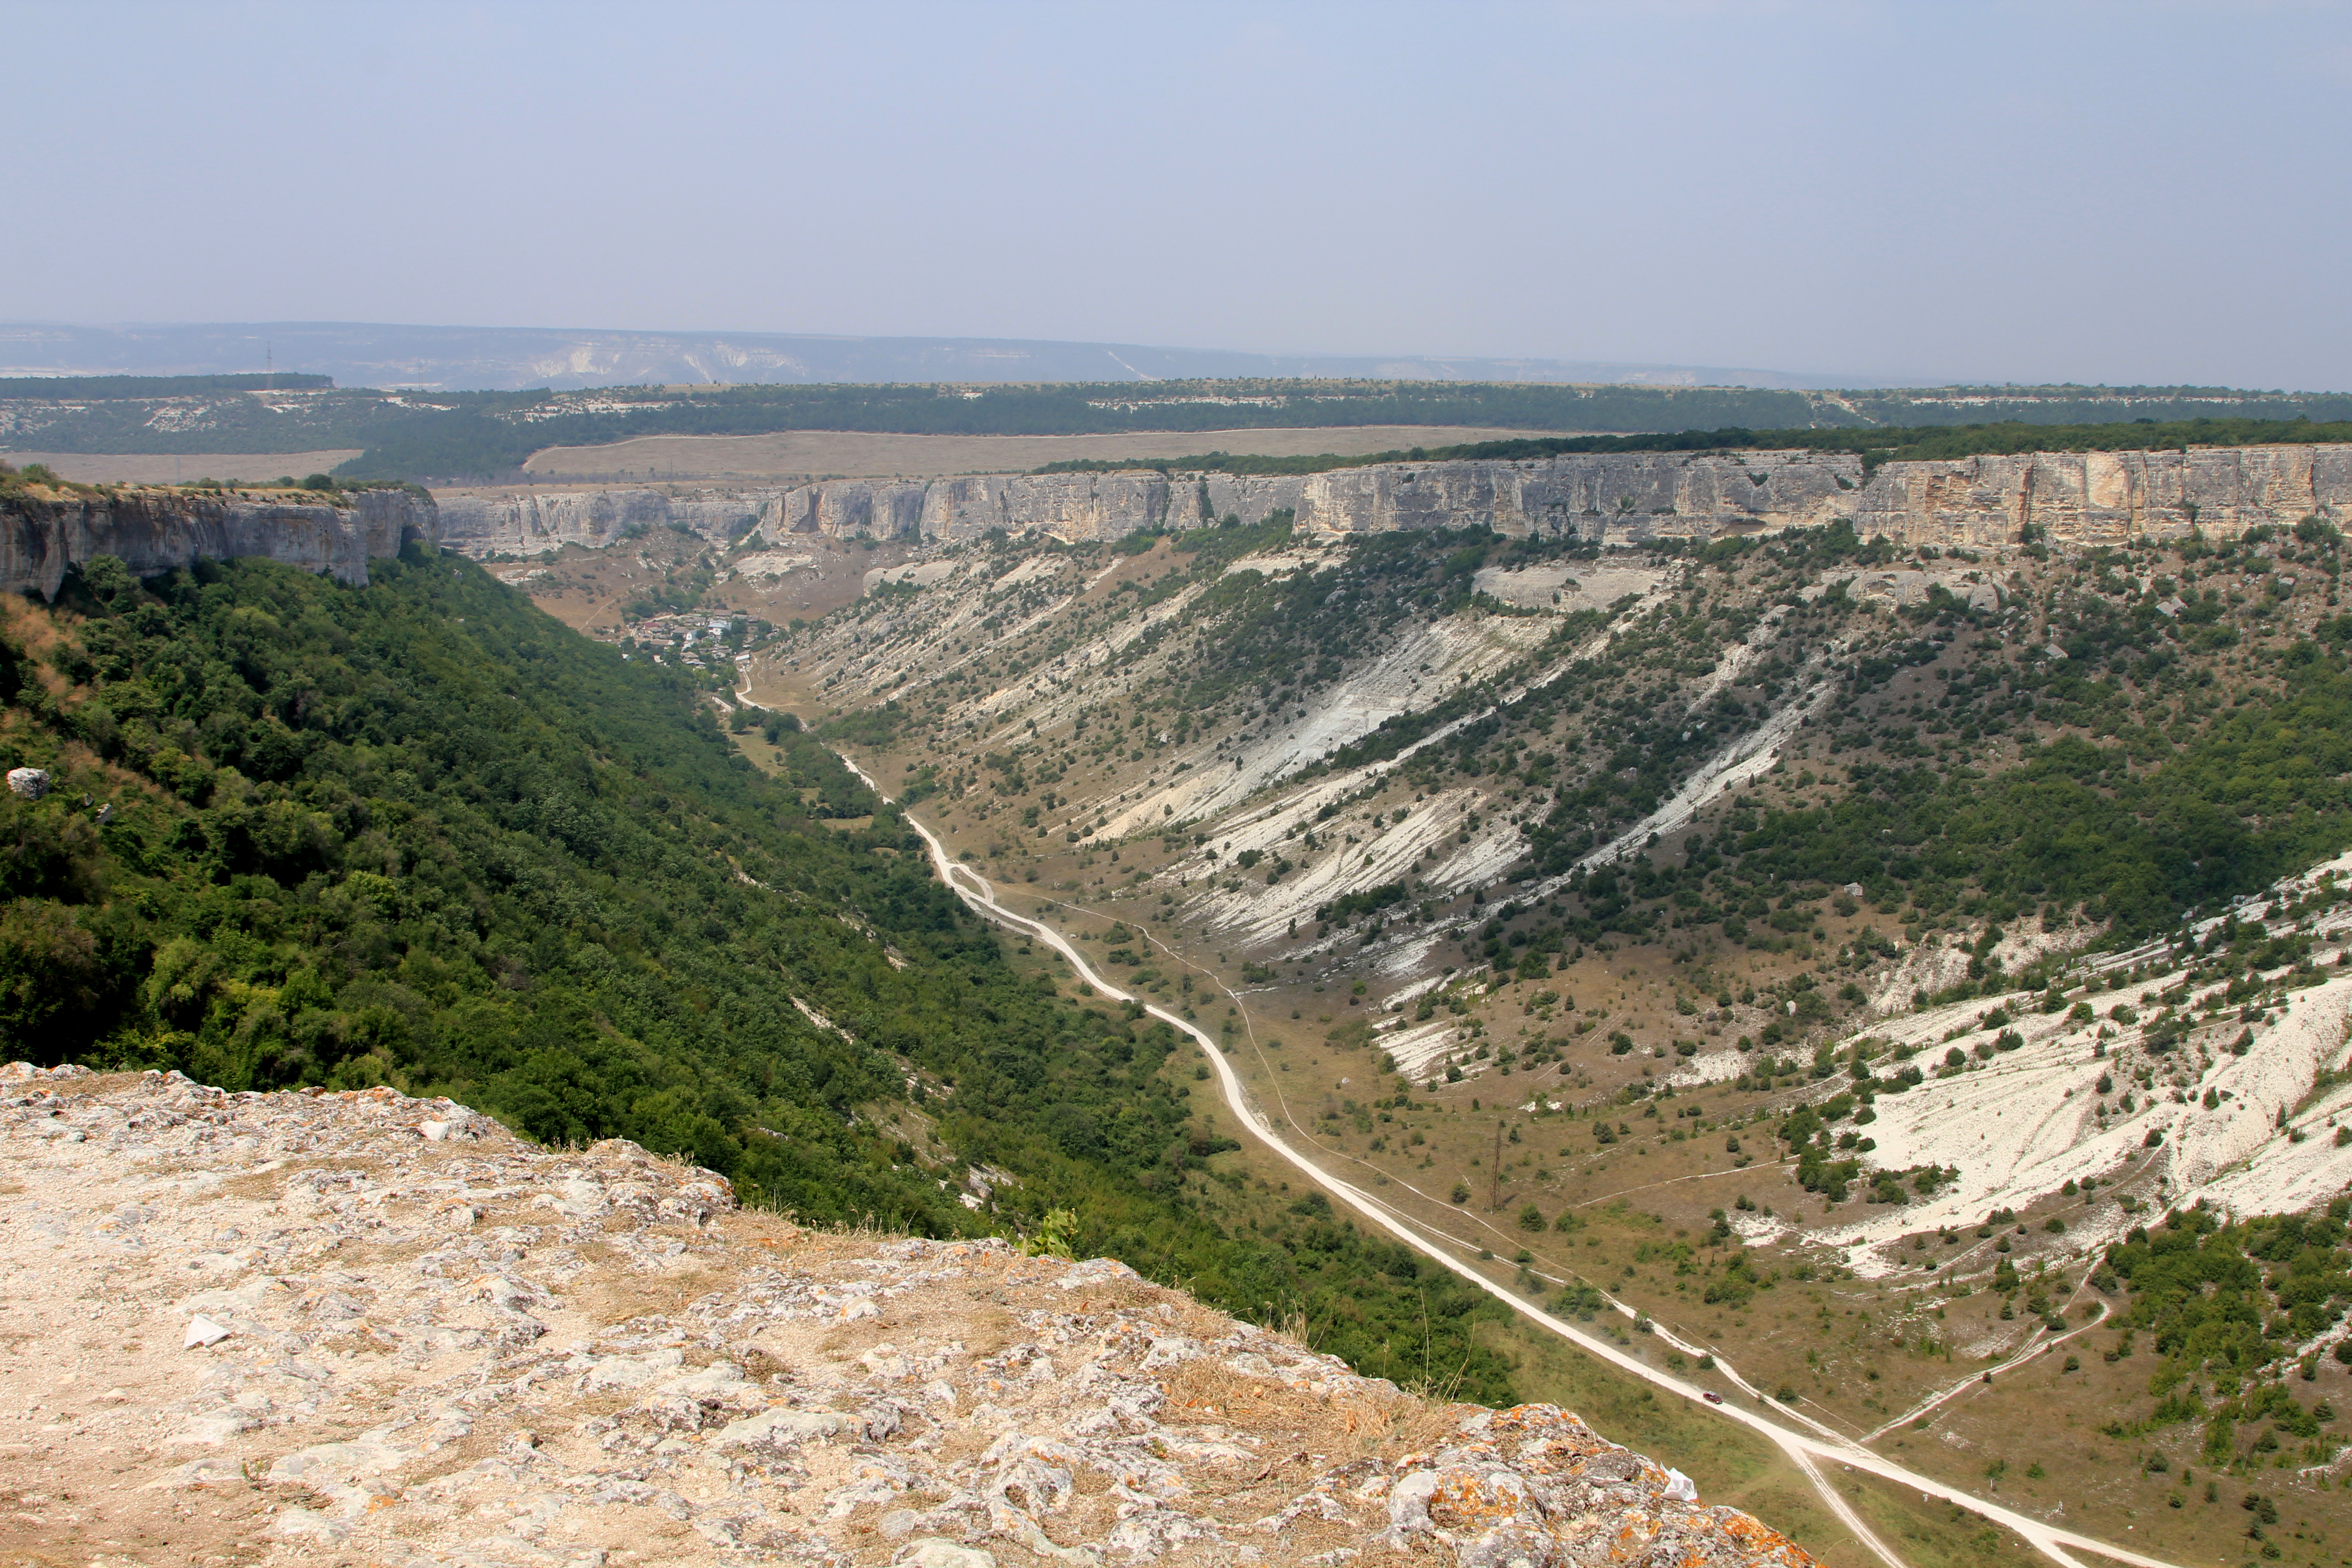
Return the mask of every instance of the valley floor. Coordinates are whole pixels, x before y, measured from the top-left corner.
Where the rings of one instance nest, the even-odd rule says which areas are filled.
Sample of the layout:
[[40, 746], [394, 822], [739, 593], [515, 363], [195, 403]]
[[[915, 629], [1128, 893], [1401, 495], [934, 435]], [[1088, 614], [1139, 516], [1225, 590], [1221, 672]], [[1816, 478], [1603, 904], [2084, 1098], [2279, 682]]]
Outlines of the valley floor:
[[[2347, 862], [2322, 864], [2167, 942], [2067, 966], [2105, 939], [2090, 900], [2035, 900], [1995, 916], [1876, 887], [1780, 884], [1736, 921], [1735, 900], [1661, 903], [1647, 929], [1590, 928], [1598, 874], [1633, 884], [1766, 823], [1832, 809], [1847, 789], [1906, 765], [1995, 779], [2071, 730], [1961, 721], [1964, 679], [2064, 655], [2057, 615], [2094, 577], [2141, 608], [2196, 575], [2194, 556], [2086, 563], [2021, 554], [1918, 562], [1846, 576], [1834, 631], [1817, 614], [1830, 574], [1766, 571], [1749, 600], [1689, 563], [1641, 555], [1479, 569], [1476, 601], [1418, 620], [1283, 697], [1253, 677], [1211, 707], [1170, 700], [1247, 650], [1229, 591], [1164, 542], [1124, 554], [1033, 546], [939, 555], [911, 599], [869, 600], [751, 665], [748, 698], [805, 717], [892, 715], [839, 742], [933, 827], [967, 883], [1052, 933], [1101, 978], [1202, 1030], [1272, 1136], [1495, 1285], [1531, 1295], [1661, 1374], [1705, 1384], [1709, 1354], [1803, 1422], [2050, 1526], [2187, 1561], [2346, 1562], [2345, 1447], [2332, 1434], [2211, 1457], [2208, 1424], [2146, 1415], [2165, 1358], [2115, 1323], [2130, 1296], [2100, 1270], [2106, 1249], [2179, 1205], [2244, 1217], [2326, 1206], [2352, 1184], [2352, 1093], [2339, 1085], [2352, 990], [2343, 965]], [[1653, 812], [1601, 824], [1565, 867], [1530, 877], [1530, 832], [1605, 761], [1603, 697], [1626, 689], [1684, 724], [1683, 752]], [[1181, 1175], [1200, 1204], [1234, 1226], [1263, 1224], [1292, 1201], [1282, 1163], [1236, 1152]], [[2288, 1391], [2327, 1420], [2351, 1398], [2337, 1310], [2285, 1339]], [[1307, 539], [1232, 562], [1270, 582], [1350, 587], [1354, 545]], [[2328, 616], [2307, 568], [2248, 614], [2247, 635], [2293, 639]], [[1629, 661], [1619, 639], [1706, 614], [1732, 634], [1687, 668], [1662, 639]], [[1924, 650], [1857, 709], [1850, 672], [1882, 648]], [[1591, 672], [1587, 721], [1549, 720], [1569, 666]], [[1706, 742], [1718, 697], [1748, 712]], [[2223, 654], [2216, 672], [2250, 680], [2262, 662]], [[2218, 1401], [2242, 1386], [2226, 1370], [2196, 1387]], [[1612, 618], [1559, 642], [1586, 605]], [[1034, 962], [1066, 988], [1080, 976], [1040, 952]]]
[[[1530, 1239], [1454, 1205], [1441, 1208], [1433, 1196], [1320, 1140], [1289, 1115], [1284, 1091], [1261, 1075], [1240, 1071], [1209, 1035], [1183, 1016], [1155, 1007], [1158, 1016], [1193, 1035], [1222, 1077], [1232, 1109], [1283, 1163], [1353, 1206], [1370, 1226], [1388, 1230], [1505, 1299], [1533, 1326], [1674, 1394], [1767, 1435], [1796, 1462], [1860, 1549], [1895, 1568], [1906, 1560], [1870, 1528], [1822, 1471], [1824, 1466], [1941, 1492], [1972, 1513], [2007, 1527], [2060, 1563], [2084, 1551], [2150, 1568], [2168, 1568], [2197, 1537], [2228, 1532], [2235, 1524], [2210, 1494], [2195, 1520], [2144, 1533], [2137, 1521], [2155, 1493], [2184, 1513], [2188, 1506], [2163, 1467], [2138, 1466], [2155, 1486], [2084, 1494], [2083, 1477], [2128, 1463], [2070, 1413], [2055, 1426], [2027, 1413], [2048, 1407], [2129, 1398], [2137, 1373], [2077, 1375], [2080, 1358], [2062, 1367], [2058, 1357], [2106, 1316], [2106, 1303], [2089, 1289], [2098, 1248], [2120, 1237], [2128, 1216], [2114, 1201], [2147, 1202], [2110, 1187], [2107, 1226], [2084, 1227], [2084, 1205], [2066, 1205], [2077, 1226], [2073, 1245], [2033, 1259], [2028, 1268], [2039, 1276], [2055, 1265], [2060, 1316], [2080, 1309], [2081, 1325], [2070, 1329], [2035, 1321], [2003, 1330], [2008, 1305], [1988, 1300], [1979, 1312], [1948, 1321], [1946, 1306], [1910, 1291], [1806, 1290], [1816, 1319], [1808, 1326], [1857, 1363], [1925, 1360], [1929, 1374], [1888, 1384], [1860, 1400], [1862, 1411], [1886, 1412], [1884, 1397], [1907, 1382], [1921, 1388], [1917, 1401], [1868, 1430], [1842, 1416], [1826, 1394], [1838, 1375], [1814, 1347], [1805, 1350], [1803, 1372], [1786, 1362], [1791, 1336], [1771, 1327], [1772, 1310], [1716, 1312], [1706, 1325], [1682, 1302], [1658, 1292], [1656, 1275], [1637, 1282], [1638, 1261], [1654, 1251], [1672, 1254], [1651, 1239], [1676, 1209], [1694, 1204], [1691, 1194], [1660, 1192], [1709, 1179], [1706, 1173], [1643, 1173], [1647, 1182], [1571, 1202], [1568, 1214], [1597, 1207], [1604, 1216], [1630, 1220], [1637, 1237], [1622, 1279], [1587, 1273], [1598, 1258], [1519, 1246], [1511, 1284], [1494, 1261], [1494, 1248]], [[933, 838], [942, 872], [969, 898], [1058, 951], [1087, 984], [1115, 999], [1123, 994], [1054, 928], [1057, 900], [1040, 901], [1041, 916], [1015, 912], [1024, 901], [950, 859]], [[1596, 1288], [1582, 1326], [1540, 1308], [1538, 1291], [1546, 1285]], [[1979, 1247], [1931, 1261], [1928, 1286], [1952, 1287]], [[1797, 1226], [1741, 1226], [1751, 1247], [1803, 1238]], [[1769, 1169], [1739, 1181], [1787, 1191], [1792, 1212], [1802, 1201], [1783, 1170]], [[1977, 1367], [1939, 1387], [1933, 1381], [1933, 1363], [1939, 1358], [1949, 1373], [1956, 1353]], [[2140, 1532], [2172, 1558], [2142, 1556], [2122, 1543]], [[1858, 1324], [1840, 1324], [1830, 1303], [1839, 1298], [1874, 1304], [1843, 1310]], [[1892, 1277], [1895, 1267], [1844, 1273], [1849, 1281]], [[1979, 1477], [1967, 1473], [1971, 1453], [1995, 1456]], [[1955, 1343], [1971, 1318], [1982, 1324], [1973, 1343]], [[2338, 1009], [2352, 985], [2348, 977], [2330, 983]], [[1635, 1196], [1660, 1208], [1627, 1214], [1627, 1199]], [[1933, 1427], [1937, 1440], [1912, 1452], [1912, 1440]], [[1605, 1248], [1612, 1238], [1588, 1233], [1585, 1248]], [[1801, 1322], [1802, 1309], [1776, 1314], [1783, 1326]], [[1799, 1393], [1783, 1373], [1805, 1379], [1815, 1394]], [[1864, 1385], [1882, 1384], [1878, 1366], [1866, 1366]], [[2194, 1484], [2194, 1468], [2184, 1468], [2178, 1487]], [[1800, 1281], [1812, 1277], [1810, 1262], [1793, 1271]], [[2332, 1128], [2338, 1101], [2330, 1100], [2325, 1120]], [[1490, 1202], [1486, 1212], [1498, 1215], [1507, 1204]], [[2020, 1223], [2015, 1234], [2031, 1238], [2034, 1228]]]

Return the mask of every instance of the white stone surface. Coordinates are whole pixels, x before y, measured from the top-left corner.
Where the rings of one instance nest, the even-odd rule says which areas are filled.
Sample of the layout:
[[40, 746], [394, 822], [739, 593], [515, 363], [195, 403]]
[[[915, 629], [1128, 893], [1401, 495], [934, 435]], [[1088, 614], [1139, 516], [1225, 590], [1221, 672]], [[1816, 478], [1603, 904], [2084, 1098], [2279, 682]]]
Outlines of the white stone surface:
[[[116, 1075], [0, 1066], [0, 1274], [19, 1349], [0, 1356], [0, 1409], [41, 1408], [46, 1424], [0, 1448], [0, 1486], [17, 1497], [71, 1474], [118, 1479], [13, 1540], [44, 1556], [82, 1563], [107, 1542], [168, 1535], [174, 1561], [293, 1565], [320, 1552], [394, 1568], [447, 1563], [877, 1563], [982, 1568], [996, 1562], [1229, 1563], [1414, 1545], [1440, 1563], [1550, 1555], [1605, 1513], [1698, 1568], [1805, 1563], [1751, 1520], [1668, 1496], [1674, 1477], [1549, 1407], [1434, 1409], [1275, 1333], [1231, 1320], [1113, 1261], [1028, 1258], [997, 1237], [949, 1241], [803, 1230], [776, 1215], [738, 1212], [723, 1179], [613, 1140], [577, 1152], [531, 1149], [459, 1106], [393, 1093], [227, 1094], [162, 1073]], [[426, 1123], [468, 1129], [467, 1138], [425, 1137]]]

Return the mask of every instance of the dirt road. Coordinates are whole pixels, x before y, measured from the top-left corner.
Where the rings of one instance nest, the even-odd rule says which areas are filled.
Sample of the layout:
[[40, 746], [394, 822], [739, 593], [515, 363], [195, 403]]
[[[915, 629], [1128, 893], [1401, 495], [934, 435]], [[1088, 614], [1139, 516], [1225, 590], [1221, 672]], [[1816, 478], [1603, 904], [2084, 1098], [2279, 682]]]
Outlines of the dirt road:
[[[2064, 1530], [1907, 1469], [1794, 1413], [1812, 1431], [1799, 1431], [1740, 1405], [1708, 1403], [1701, 1388], [1660, 1371], [1486, 1278], [1429, 1237], [1418, 1225], [1372, 1195], [1328, 1173], [1276, 1134], [1267, 1118], [1253, 1106], [1246, 1088], [1210, 1035], [1164, 1009], [1143, 1001], [1146, 1012], [1197, 1041], [1219, 1079], [1226, 1102], [1238, 1120], [1276, 1153], [1332, 1196], [1403, 1243], [1512, 1307], [1524, 1317], [1604, 1362], [1718, 1415], [1741, 1423], [1772, 1441], [1812, 1480], [1826, 1504], [1889, 1568], [1906, 1568], [1900, 1558], [1871, 1530], [1820, 1468], [1821, 1460], [1843, 1465], [1950, 1501], [2011, 1530], [2064, 1568], [2084, 1568], [2069, 1549], [2092, 1552], [2142, 1568], [2178, 1568], [2173, 1563]], [[986, 878], [950, 858], [938, 837], [909, 813], [906, 820], [920, 835], [944, 882], [983, 916], [1020, 931], [1056, 951], [1096, 990], [1117, 1001], [1139, 1001], [1097, 973], [1071, 942], [1047, 925], [1001, 905]], [[1770, 1403], [1717, 1358], [1717, 1369], [1769, 1408]], [[843, 761], [879, 795], [882, 787], [845, 754]], [[1706, 1352], [1662, 1332], [1663, 1342], [1696, 1354]]]

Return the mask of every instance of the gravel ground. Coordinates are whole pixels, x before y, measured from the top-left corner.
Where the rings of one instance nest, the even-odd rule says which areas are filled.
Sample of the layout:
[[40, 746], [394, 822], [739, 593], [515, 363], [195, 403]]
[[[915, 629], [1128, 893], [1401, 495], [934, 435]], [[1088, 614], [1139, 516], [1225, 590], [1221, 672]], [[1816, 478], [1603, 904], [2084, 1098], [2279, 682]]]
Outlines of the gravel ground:
[[0, 1564], [637, 1564], [742, 1561], [962, 1568], [1034, 1563], [1338, 1563], [1408, 1552], [1465, 1564], [1811, 1564], [1809, 1556], [1748, 1515], [1699, 1505], [1680, 1476], [1604, 1441], [1561, 1410], [1433, 1405], [1141, 1279], [1120, 1263], [1026, 1257], [1004, 1243], [816, 1232], [737, 1205], [725, 1179], [613, 1140], [579, 1152], [536, 1149], [460, 1106], [392, 1092], [226, 1094], [172, 1074], [108, 1075], [13, 1064], [0, 1079]]

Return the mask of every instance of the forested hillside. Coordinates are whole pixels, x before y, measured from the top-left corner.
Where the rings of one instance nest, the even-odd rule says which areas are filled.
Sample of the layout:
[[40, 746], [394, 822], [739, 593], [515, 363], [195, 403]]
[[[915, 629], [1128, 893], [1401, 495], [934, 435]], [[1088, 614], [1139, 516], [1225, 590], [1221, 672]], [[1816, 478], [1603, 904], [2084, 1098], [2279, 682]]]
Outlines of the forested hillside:
[[[1191, 1103], [1196, 1075], [1166, 1027], [1060, 991], [1042, 963], [1023, 963], [935, 881], [901, 819], [813, 741], [779, 725], [772, 777], [735, 750], [699, 688], [565, 630], [472, 564], [415, 547], [359, 590], [262, 562], [209, 565], [142, 586], [111, 560], [72, 580], [57, 608], [14, 608], [0, 657], [0, 762], [49, 772], [45, 797], [0, 796], [0, 1046], [9, 1057], [177, 1068], [229, 1089], [394, 1084], [457, 1099], [548, 1142], [621, 1136], [719, 1168], [747, 1195], [820, 1222], [866, 1218], [934, 1235], [1050, 1225], [1072, 1245], [1114, 1255], [1249, 1316], [1304, 1315], [1324, 1344], [1379, 1375], [1448, 1377], [1490, 1399], [1508, 1392], [1502, 1363], [1469, 1343], [1470, 1294], [1307, 1205], [1248, 1236], [1198, 1213], [1189, 1168], [1221, 1144]], [[961, 1201], [974, 1166], [988, 1166], [989, 1208]]]
[[[950, 801], [981, 792], [1018, 801], [1038, 787], [1076, 849], [1103, 829], [1163, 839], [1173, 874], [1220, 881], [1218, 821], [1265, 815], [1263, 802], [1197, 783], [1198, 773], [1231, 768], [1258, 783], [1259, 756], [1328, 704], [1357, 727], [1278, 765], [1297, 780], [1342, 779], [1335, 798], [1413, 806], [1454, 794], [1497, 795], [1509, 828], [1493, 856], [1435, 854], [1412, 864], [1415, 925], [1481, 885], [1468, 860], [1515, 884], [1545, 882], [1551, 921], [1515, 905], [1503, 920], [1545, 952], [1612, 935], [1643, 942], [1729, 921], [1732, 941], [1748, 940], [1736, 888], [1862, 886], [1860, 896], [1918, 924], [1957, 915], [2070, 909], [2132, 938], [2254, 889], [2352, 841], [2352, 682], [2343, 658], [2352, 623], [2334, 607], [2343, 542], [2331, 523], [2071, 555], [2027, 544], [1998, 564], [1973, 552], [1903, 551], [1841, 526], [1605, 554], [1576, 540], [1508, 539], [1477, 531], [1370, 535], [1296, 551], [1280, 513], [1268, 524], [1131, 538], [1114, 549], [1054, 546], [1035, 563], [1012, 541], [966, 551], [950, 589], [876, 595], [827, 626], [785, 638], [840, 696], [882, 677], [895, 706], [844, 715], [836, 732], [865, 742], [917, 737]], [[1676, 844], [1597, 884], [1549, 885], [1666, 804], [1735, 739], [1790, 710], [1802, 779], [1670, 825]], [[1460, 673], [1400, 700], [1395, 665], [1425, 657], [1420, 627], [1443, 628]], [[1094, 668], [1114, 682], [1026, 689], [1038, 668]], [[985, 729], [1009, 712], [1039, 721], [1002, 752]], [[1144, 559], [1129, 581], [1078, 591], [1120, 555]], [[955, 656], [935, 678], [913, 653], [952, 641]], [[1139, 729], [1150, 754], [1120, 758], [1119, 731]], [[1339, 909], [1362, 914], [1374, 889], [1349, 886]], [[1641, 592], [1582, 592], [1583, 574]]]

